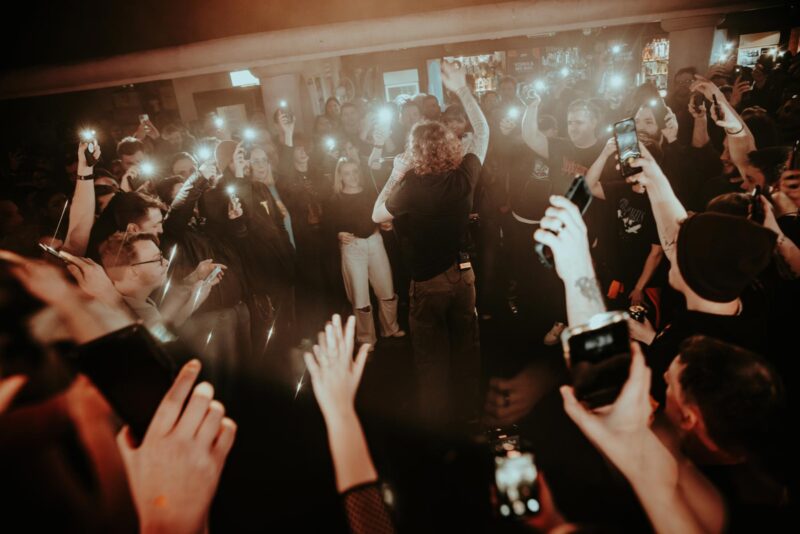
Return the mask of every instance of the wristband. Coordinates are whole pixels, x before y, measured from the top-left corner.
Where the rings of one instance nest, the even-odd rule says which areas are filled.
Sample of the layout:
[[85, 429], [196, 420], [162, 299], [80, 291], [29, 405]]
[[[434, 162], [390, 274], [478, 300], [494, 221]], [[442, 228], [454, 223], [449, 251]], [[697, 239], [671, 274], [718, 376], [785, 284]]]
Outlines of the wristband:
[[83, 181], [90, 181], [95, 179], [95, 175], [93, 174], [89, 174], [91, 175], [84, 176], [78, 175], [77, 178], [78, 180]]
[[741, 129], [735, 132], [731, 132], [726, 128], [725, 130], [726, 134], [731, 135], [737, 135], [743, 131], [744, 129], [744, 124], [742, 124]]

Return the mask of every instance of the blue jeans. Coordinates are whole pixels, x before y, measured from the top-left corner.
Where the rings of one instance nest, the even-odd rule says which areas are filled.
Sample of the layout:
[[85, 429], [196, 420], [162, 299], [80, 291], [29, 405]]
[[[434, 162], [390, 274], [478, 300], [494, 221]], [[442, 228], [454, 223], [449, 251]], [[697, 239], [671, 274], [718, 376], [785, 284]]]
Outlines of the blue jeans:
[[466, 419], [475, 414], [480, 406], [480, 360], [478, 330], [476, 310], [475, 277], [473, 270], [461, 271], [455, 266], [431, 279], [420, 282], [412, 280], [410, 290], [410, 323], [420, 415], [427, 423], [445, 423]]

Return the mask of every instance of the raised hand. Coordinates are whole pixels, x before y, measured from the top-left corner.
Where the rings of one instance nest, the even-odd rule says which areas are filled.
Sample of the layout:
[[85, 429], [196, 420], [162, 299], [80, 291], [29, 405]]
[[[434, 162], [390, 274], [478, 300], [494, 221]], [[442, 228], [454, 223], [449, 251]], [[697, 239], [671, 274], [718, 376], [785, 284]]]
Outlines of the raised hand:
[[442, 81], [447, 89], [453, 92], [457, 92], [458, 90], [467, 86], [466, 81], [466, 70], [455, 63], [446, 61], [443, 61], [441, 65], [442, 77]]
[[123, 428], [116, 440], [125, 465], [133, 499], [139, 516], [141, 532], [197, 533], [205, 531], [210, 505], [216, 491], [224, 464], [234, 442], [236, 431], [236, 424], [225, 416], [224, 405], [213, 399], [214, 389], [207, 381], [193, 387], [202, 365], [194, 359], [185, 365], [157, 409], [140, 446], [135, 446], [129, 427]]
[[353, 357], [355, 330], [355, 318], [350, 316], [343, 331], [340, 315], [336, 314], [318, 337], [318, 344], [313, 347], [313, 354], [305, 353], [304, 358], [312, 383], [314, 393], [321, 410], [327, 419], [353, 410], [355, 395], [365, 367], [369, 346], [363, 343], [354, 361]]

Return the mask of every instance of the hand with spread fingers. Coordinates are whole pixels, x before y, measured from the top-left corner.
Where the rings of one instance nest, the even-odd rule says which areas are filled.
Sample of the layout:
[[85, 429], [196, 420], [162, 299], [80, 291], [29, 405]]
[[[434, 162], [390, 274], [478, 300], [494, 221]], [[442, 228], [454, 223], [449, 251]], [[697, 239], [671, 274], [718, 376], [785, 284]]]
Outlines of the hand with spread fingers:
[[217, 488], [222, 469], [234, 442], [237, 427], [233, 421], [225, 416], [224, 405], [213, 399], [214, 389], [208, 382], [193, 386], [200, 372], [200, 361], [192, 360], [183, 367], [159, 406], [140, 445], [137, 447], [127, 425], [117, 436], [117, 443], [125, 465], [132, 495], [139, 516], [141, 532], [199, 533], [206, 530], [209, 509]]
[[365, 344], [361, 346], [355, 359], [353, 360], [355, 324], [355, 318], [350, 316], [343, 330], [339, 314], [333, 316], [332, 320], [318, 336], [318, 344], [313, 347], [313, 355], [307, 352], [304, 356], [306, 365], [311, 378], [314, 394], [324, 415], [328, 416], [345, 411], [353, 410], [356, 391], [360, 382], [366, 362], [369, 346]]

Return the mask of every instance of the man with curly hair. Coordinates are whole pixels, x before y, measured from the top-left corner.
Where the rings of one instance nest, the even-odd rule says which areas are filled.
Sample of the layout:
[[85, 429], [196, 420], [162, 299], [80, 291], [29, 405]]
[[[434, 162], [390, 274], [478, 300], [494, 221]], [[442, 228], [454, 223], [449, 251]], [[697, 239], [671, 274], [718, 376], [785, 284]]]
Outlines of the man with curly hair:
[[468, 259], [463, 254], [473, 194], [488, 147], [489, 128], [484, 116], [467, 86], [464, 71], [446, 62], [441, 69], [446, 88], [457, 94], [474, 129], [470, 150], [463, 157], [461, 142], [454, 132], [438, 121], [424, 121], [416, 124], [410, 134], [406, 152], [395, 158], [393, 172], [375, 203], [372, 219], [379, 224], [396, 219], [397, 230], [408, 244], [411, 261], [410, 320], [420, 412], [427, 423], [438, 424], [465, 421], [475, 414], [479, 406], [479, 362], [477, 320], [475, 305], [475, 276]]

